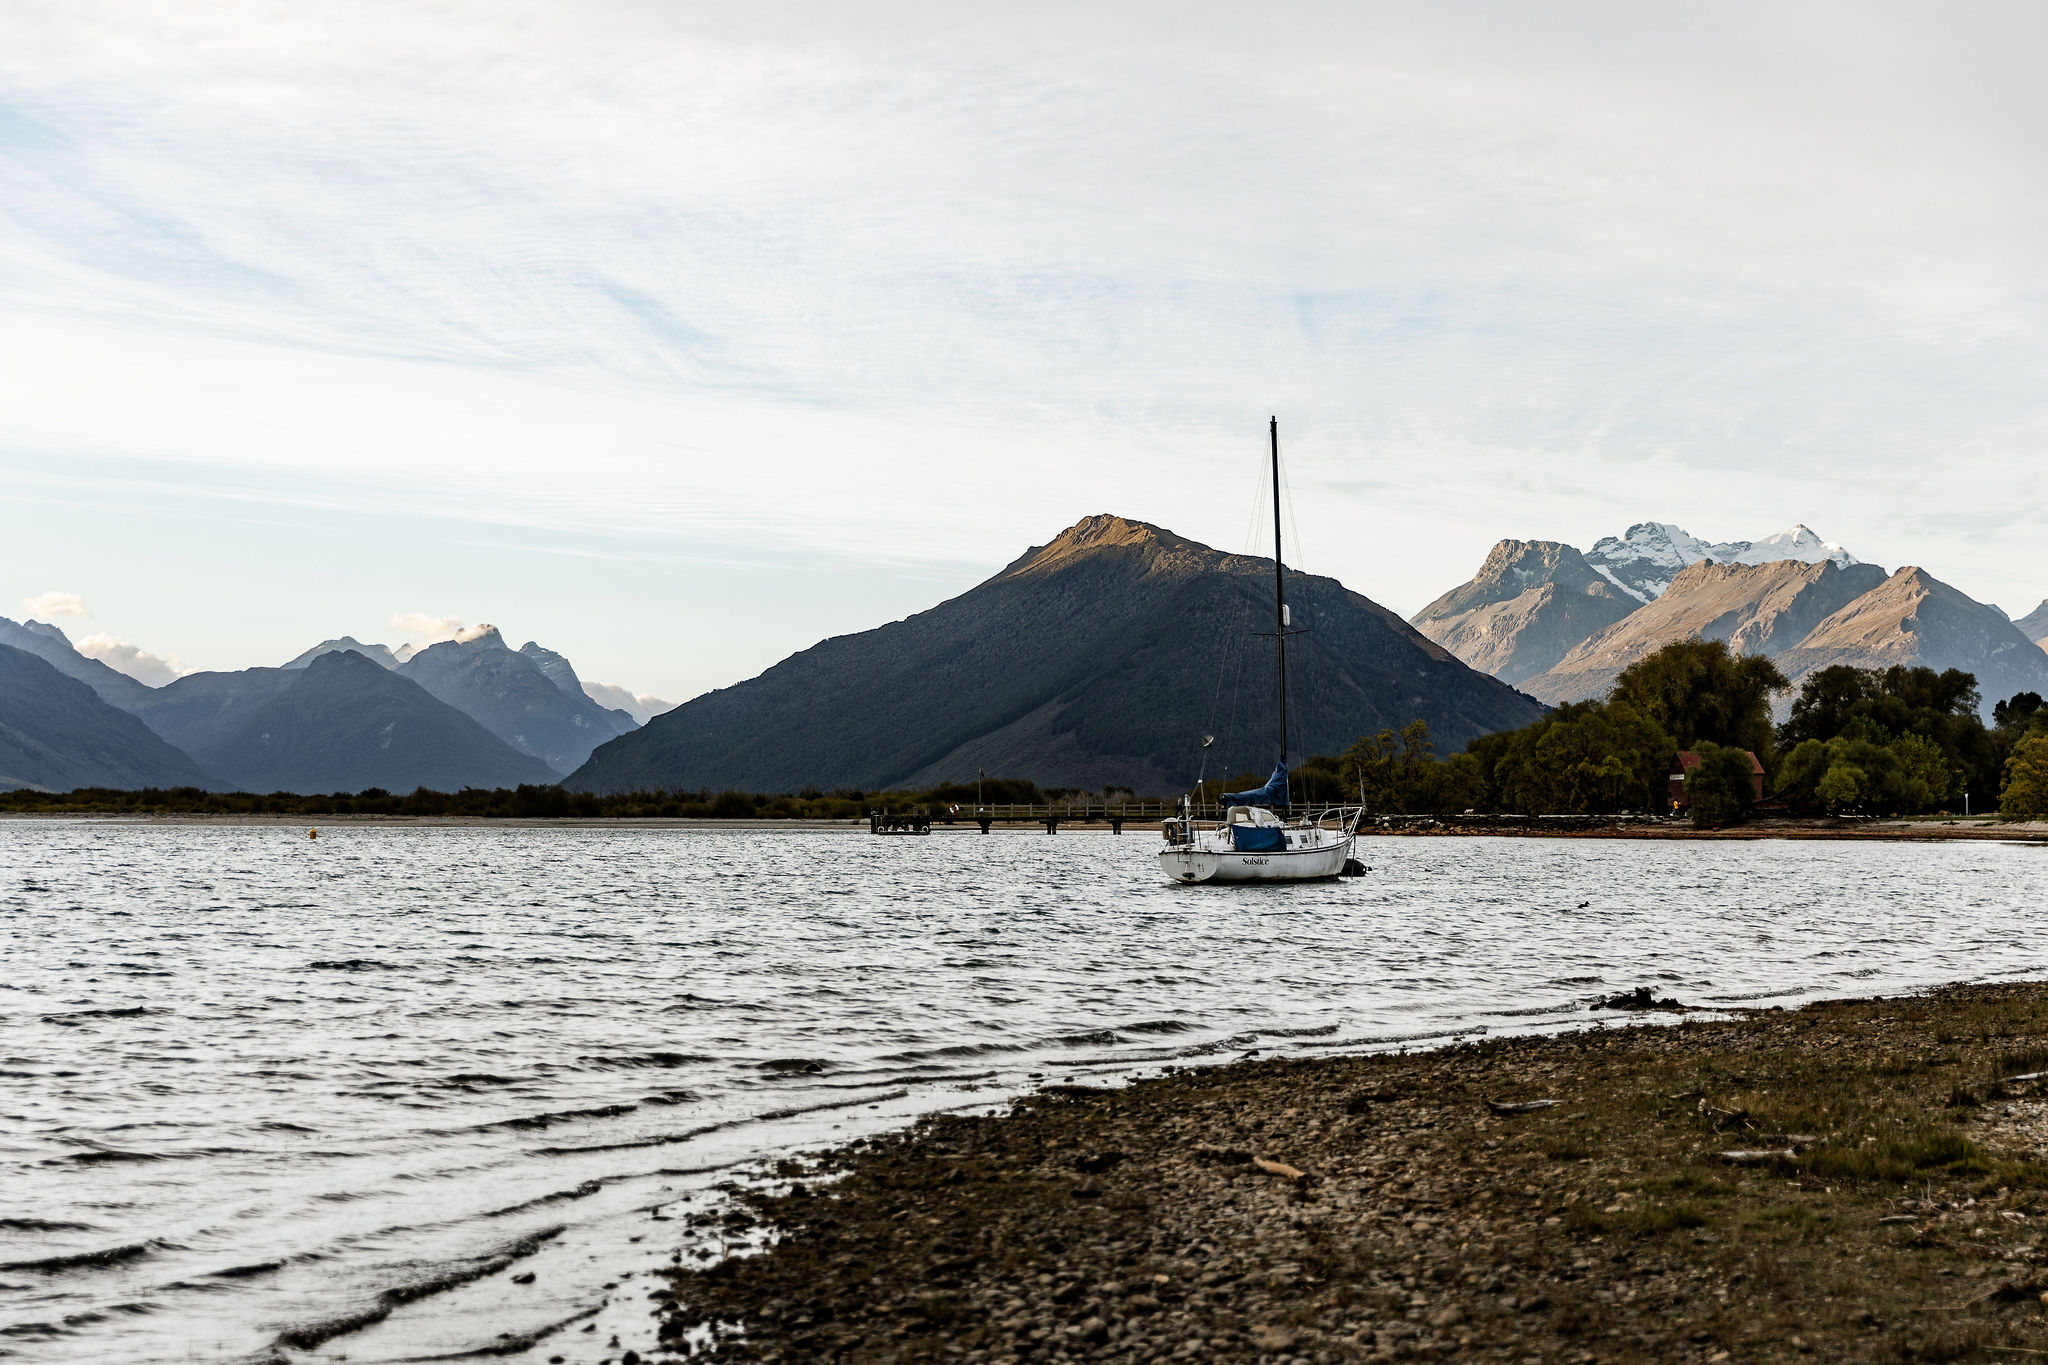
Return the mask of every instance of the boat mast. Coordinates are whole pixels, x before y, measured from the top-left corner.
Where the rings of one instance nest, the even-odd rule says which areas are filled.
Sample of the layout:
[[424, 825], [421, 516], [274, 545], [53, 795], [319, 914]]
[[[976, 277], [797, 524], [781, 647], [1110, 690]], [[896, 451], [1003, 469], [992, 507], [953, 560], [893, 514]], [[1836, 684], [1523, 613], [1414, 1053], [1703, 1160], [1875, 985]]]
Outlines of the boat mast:
[[1287, 724], [1286, 639], [1288, 622], [1284, 596], [1284, 573], [1282, 561], [1280, 487], [1277, 416], [1270, 418], [1270, 427], [1275, 545], [1276, 630], [1278, 705], [1280, 735], [1279, 754], [1282, 764], [1286, 761], [1288, 733]]

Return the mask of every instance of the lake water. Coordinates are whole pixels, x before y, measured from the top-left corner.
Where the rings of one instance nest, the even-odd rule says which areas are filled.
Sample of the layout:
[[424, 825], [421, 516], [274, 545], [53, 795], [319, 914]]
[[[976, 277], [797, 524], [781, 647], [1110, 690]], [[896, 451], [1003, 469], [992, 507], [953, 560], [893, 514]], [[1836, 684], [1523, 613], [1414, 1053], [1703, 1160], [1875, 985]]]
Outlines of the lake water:
[[2048, 971], [2038, 923], [2048, 899], [2048, 849], [2007, 845], [1386, 838], [1361, 843], [1368, 878], [1310, 887], [1199, 888], [1162, 883], [1150, 834], [946, 834], [924, 839], [772, 830], [325, 827], [316, 843], [300, 828], [15, 821], [0, 824], [0, 1357], [36, 1361], [402, 1360], [456, 1354], [548, 1333], [532, 1358], [593, 1362], [652, 1340], [645, 1274], [678, 1254], [698, 1255], [683, 1218], [765, 1156], [1012, 1094], [1039, 1079], [1092, 1079], [1262, 1052], [1349, 1051], [1604, 1021], [1585, 1007], [1598, 993], [1645, 984], [1695, 1004], [1782, 1003]]

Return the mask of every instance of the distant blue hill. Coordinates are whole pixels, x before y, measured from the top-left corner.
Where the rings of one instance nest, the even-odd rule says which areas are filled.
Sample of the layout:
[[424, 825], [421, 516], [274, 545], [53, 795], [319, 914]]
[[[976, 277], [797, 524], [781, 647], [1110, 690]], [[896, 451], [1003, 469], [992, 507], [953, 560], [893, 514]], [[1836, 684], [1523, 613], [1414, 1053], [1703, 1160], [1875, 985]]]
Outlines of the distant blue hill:
[[0, 789], [25, 787], [62, 792], [81, 787], [138, 788], [195, 786], [219, 791], [229, 785], [204, 771], [193, 759], [160, 737], [138, 718], [103, 701], [88, 684], [65, 675], [43, 657], [0, 644]]
[[519, 752], [462, 712], [434, 697], [417, 684], [355, 651], [321, 653], [303, 667], [189, 674], [147, 694], [132, 706], [149, 727], [191, 755], [199, 764], [246, 791], [351, 792], [375, 787], [402, 794], [423, 787], [446, 790], [555, 783], [558, 775], [539, 759]]

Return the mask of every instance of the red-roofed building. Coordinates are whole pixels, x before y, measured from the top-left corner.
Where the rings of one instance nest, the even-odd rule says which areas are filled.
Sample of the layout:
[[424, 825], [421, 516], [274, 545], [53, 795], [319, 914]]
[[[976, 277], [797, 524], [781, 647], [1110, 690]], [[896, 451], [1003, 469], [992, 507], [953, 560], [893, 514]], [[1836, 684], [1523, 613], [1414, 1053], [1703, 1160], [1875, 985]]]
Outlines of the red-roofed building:
[[[1675, 812], [1689, 809], [1689, 798], [1686, 793], [1686, 779], [1700, 764], [1701, 758], [1695, 751], [1680, 751], [1677, 756], [1669, 781], [1669, 795], [1670, 807]], [[1752, 802], [1759, 802], [1763, 799], [1764, 769], [1760, 761], [1752, 751], [1744, 751], [1752, 766]]]

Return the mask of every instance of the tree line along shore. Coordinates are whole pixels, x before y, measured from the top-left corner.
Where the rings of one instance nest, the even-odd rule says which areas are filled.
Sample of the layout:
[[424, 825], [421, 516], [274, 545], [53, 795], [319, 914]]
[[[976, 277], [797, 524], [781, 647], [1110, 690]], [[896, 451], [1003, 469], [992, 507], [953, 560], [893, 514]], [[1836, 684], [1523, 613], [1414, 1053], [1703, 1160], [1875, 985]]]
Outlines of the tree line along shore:
[[1965, 810], [2027, 820], [2048, 814], [2048, 707], [2031, 691], [1998, 701], [1986, 726], [1975, 677], [1959, 670], [1824, 668], [1809, 674], [1790, 699], [1784, 723], [1773, 723], [1773, 706], [1792, 689], [1769, 658], [1733, 655], [1724, 642], [1691, 640], [1669, 645], [1623, 669], [1605, 699], [1564, 704], [1528, 727], [1481, 736], [1457, 754], [1439, 758], [1420, 724], [1361, 738], [1340, 756], [1307, 760], [1295, 771], [1296, 795], [1314, 802], [1364, 797], [1368, 810], [1399, 814], [1460, 812], [1565, 815], [1667, 811], [1678, 755], [1690, 752], [1698, 761], [1685, 769], [1684, 798], [1695, 824], [1724, 827], [1761, 812], [1782, 816], [1899, 816]]
[[[1575, 816], [1669, 812], [1673, 769], [1685, 754], [1683, 796], [1693, 824], [1722, 828], [1753, 817], [1885, 817], [1964, 811], [2026, 821], [2048, 816], [2048, 704], [2030, 691], [1996, 702], [1985, 725], [1975, 678], [1960, 670], [1824, 668], [1809, 674], [1791, 700], [1784, 723], [1773, 723], [1773, 702], [1791, 689], [1770, 659], [1732, 655], [1724, 642], [1692, 640], [1672, 644], [1623, 669], [1606, 698], [1562, 705], [1529, 726], [1480, 736], [1459, 753], [1439, 756], [1424, 721], [1360, 737], [1341, 753], [1307, 757], [1290, 774], [1295, 799], [1313, 805], [1360, 803], [1373, 815], [1500, 814]], [[1095, 808], [1138, 800], [1127, 788], [1088, 793], [1014, 777], [905, 790], [802, 790], [792, 793], [646, 791], [600, 795], [548, 785], [395, 793], [378, 789], [324, 794], [212, 792], [195, 788], [0, 792], [0, 812], [593, 819], [854, 820], [876, 809], [943, 811], [984, 805]], [[1250, 772], [1201, 783], [1194, 797], [1213, 807], [1225, 791], [1260, 785], [1264, 775]]]
[[1668, 1362], [2016, 1360], [2048, 1354], [2048, 984], [1957, 986], [1910, 998], [1831, 1001], [1792, 1010], [1473, 1043], [1434, 1052], [1196, 1066], [1115, 1089], [1053, 1085], [988, 1116], [931, 1115], [907, 1131], [802, 1155], [691, 1220], [705, 1237], [754, 1244], [745, 1254], [681, 1253], [654, 1301], [663, 1353], [771, 1363], [953, 1360], [967, 1365], [1218, 1360], [1320, 1365], [1351, 1361]]

